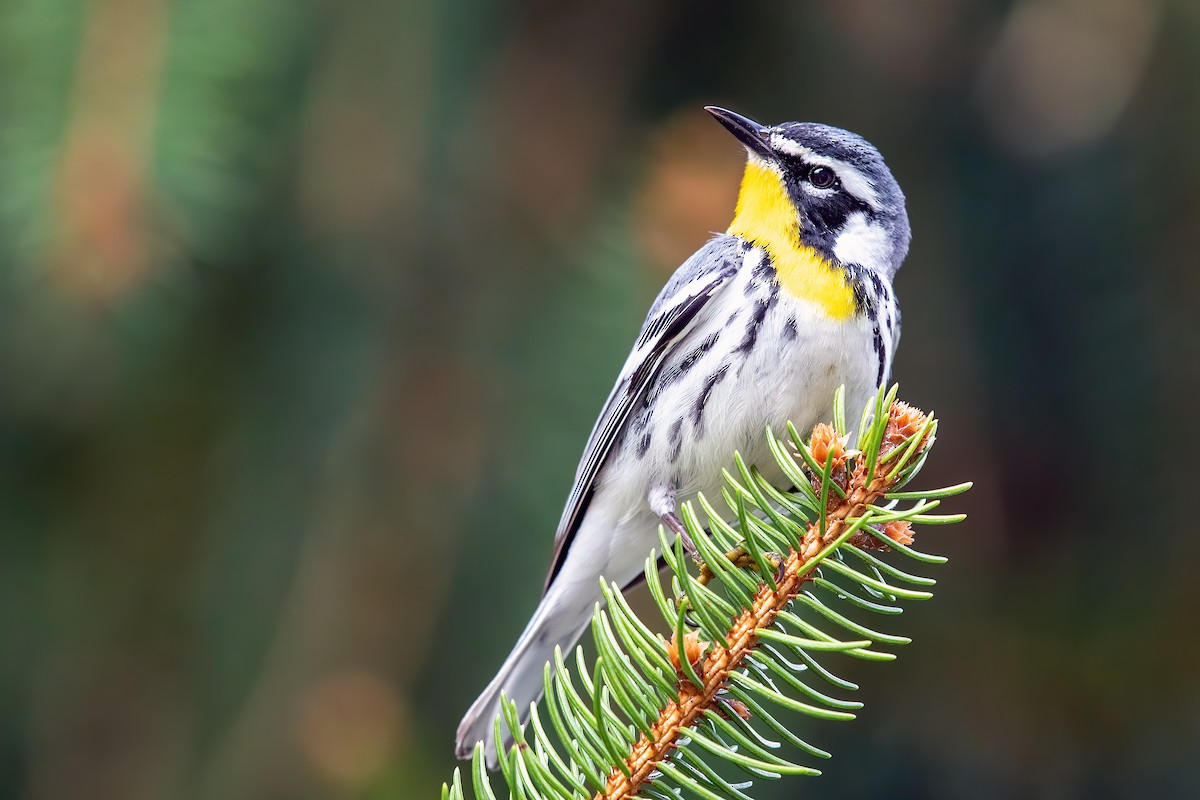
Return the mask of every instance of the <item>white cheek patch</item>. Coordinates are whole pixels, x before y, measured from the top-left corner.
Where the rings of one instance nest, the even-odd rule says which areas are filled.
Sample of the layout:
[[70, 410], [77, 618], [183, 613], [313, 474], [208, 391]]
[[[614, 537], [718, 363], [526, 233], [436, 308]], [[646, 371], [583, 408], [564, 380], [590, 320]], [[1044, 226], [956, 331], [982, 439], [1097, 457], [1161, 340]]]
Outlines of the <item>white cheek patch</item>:
[[891, 238], [885, 228], [869, 221], [863, 212], [856, 212], [848, 217], [836, 239], [833, 250], [834, 256], [844, 264], [857, 264], [868, 268], [883, 271], [890, 262], [893, 249]]
[[876, 210], [880, 208], [878, 196], [871, 181], [859, 170], [841, 161], [814, 153], [811, 149], [795, 142], [778, 133], [773, 133], [770, 138], [769, 143], [772, 149], [783, 154], [799, 157], [809, 164], [829, 167], [837, 173], [843, 188], [849, 193]]

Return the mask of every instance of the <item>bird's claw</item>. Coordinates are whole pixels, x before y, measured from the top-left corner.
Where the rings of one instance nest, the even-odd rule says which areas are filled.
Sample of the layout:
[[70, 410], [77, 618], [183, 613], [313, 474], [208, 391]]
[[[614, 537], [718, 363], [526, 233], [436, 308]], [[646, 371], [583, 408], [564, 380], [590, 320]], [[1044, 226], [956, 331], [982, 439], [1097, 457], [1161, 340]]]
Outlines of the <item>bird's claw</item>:
[[[739, 546], [725, 553], [725, 557], [738, 569], [748, 569], [759, 571], [758, 563], [744, 546]], [[777, 582], [781, 577], [778, 573], [782, 570], [784, 559], [780, 553], [769, 552], [764, 554], [765, 559], [772, 569], [776, 570], [777, 574], [776, 578]], [[697, 560], [699, 567], [699, 573], [698, 582], [706, 586], [716, 575], [711, 568], [701, 560]]]

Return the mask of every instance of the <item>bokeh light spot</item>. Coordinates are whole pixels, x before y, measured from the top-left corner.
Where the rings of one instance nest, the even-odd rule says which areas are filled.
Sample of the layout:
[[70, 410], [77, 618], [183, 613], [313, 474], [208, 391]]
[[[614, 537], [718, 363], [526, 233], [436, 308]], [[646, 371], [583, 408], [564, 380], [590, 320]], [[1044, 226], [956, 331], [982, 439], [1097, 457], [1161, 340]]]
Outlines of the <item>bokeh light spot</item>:
[[349, 789], [364, 787], [381, 773], [399, 746], [404, 726], [400, 700], [393, 687], [376, 674], [358, 669], [347, 669], [335, 673], [317, 682], [304, 696], [299, 714], [298, 735], [301, 750], [312, 768], [330, 782]]

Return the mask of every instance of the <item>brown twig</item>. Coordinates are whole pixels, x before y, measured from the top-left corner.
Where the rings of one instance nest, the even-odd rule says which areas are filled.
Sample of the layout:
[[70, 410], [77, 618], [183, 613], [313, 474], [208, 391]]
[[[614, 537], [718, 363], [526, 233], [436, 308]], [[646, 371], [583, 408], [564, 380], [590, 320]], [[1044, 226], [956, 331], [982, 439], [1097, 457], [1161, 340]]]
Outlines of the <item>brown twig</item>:
[[[844, 532], [849, 518], [861, 516], [892, 487], [885, 474], [876, 475], [867, 486], [865, 467], [860, 461], [845, 480], [846, 498], [828, 509], [823, 537], [817, 524], [810, 525], [799, 545], [785, 554], [776, 590], [762, 584], [750, 607], [734, 620], [723, 644], [714, 644], [700, 661], [700, 649], [696, 643], [685, 641], [687, 658], [692, 659], [704, 687], [698, 687], [681, 672], [678, 677], [679, 700], [667, 703], [652, 727], [653, 737], [642, 736], [633, 746], [625, 762], [629, 774], [617, 767], [611, 772], [604, 791], [596, 794], [592, 800], [627, 800], [635, 797], [661, 763], [668, 759], [683, 731], [696, 723], [706, 709], [715, 709], [719, 692], [727, 686], [730, 675], [758, 645], [757, 631], [772, 625], [780, 611], [798, 596], [808, 578], [806, 567], [826, 546]], [[897, 402], [889, 410], [888, 427], [880, 453], [880, 459], [921, 428], [925, 421], [921, 412]], [[817, 462], [823, 465], [828, 453], [838, 448], [825, 447]], [[677, 653], [676, 642], [668, 646], [668, 653]], [[826, 435], [815, 430], [814, 439]], [[923, 441], [918, 447], [922, 449], [929, 443]]]

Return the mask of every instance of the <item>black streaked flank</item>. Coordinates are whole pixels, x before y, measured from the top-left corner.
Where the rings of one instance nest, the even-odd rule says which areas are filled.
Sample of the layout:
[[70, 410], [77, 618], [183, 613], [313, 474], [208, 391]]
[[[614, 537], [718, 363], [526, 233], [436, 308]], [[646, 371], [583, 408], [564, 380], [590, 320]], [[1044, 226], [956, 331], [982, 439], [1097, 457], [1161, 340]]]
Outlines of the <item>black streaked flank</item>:
[[775, 279], [775, 270], [770, 258], [765, 252], [763, 256], [753, 269], [751, 279], [746, 282], [745, 293], [748, 297], [760, 288], [764, 283]]
[[874, 319], [877, 313], [876, 305], [868, 294], [866, 288], [862, 282], [857, 280], [852, 282], [852, 284], [856, 308], [859, 313], [866, 312], [870, 319]]
[[720, 331], [713, 333], [706, 337], [693, 349], [681, 358], [679, 362], [669, 369], [662, 372], [647, 394], [644, 404], [648, 405], [666, 388], [685, 375], [714, 347], [720, 336]]
[[715, 331], [701, 341], [697, 347], [696, 347], [681, 360], [679, 367], [680, 370], [690, 369], [702, 356], [711, 350], [718, 340], [720, 335], [720, 331]]
[[701, 391], [695, 400], [691, 412], [691, 418], [694, 426], [697, 431], [701, 429], [703, 417], [711, 394], [715, 387], [728, 373], [729, 365], [725, 364], [719, 370], [708, 377], [705, 381]]
[[647, 431], [643, 434], [638, 442], [636, 449], [636, 454], [639, 459], [644, 458], [649, 449], [651, 442], [651, 433]]
[[859, 314], [866, 313], [871, 320], [875, 320], [876, 312], [876, 298], [868, 289], [868, 277], [874, 277], [875, 273], [859, 264], [855, 263], [843, 264], [832, 262], [841, 267], [848, 285], [852, 288], [856, 310]]
[[885, 376], [886, 364], [886, 354], [879, 322], [876, 320], [873, 329], [873, 346], [878, 362], [877, 378], [876, 385], [882, 385]]
[[885, 283], [876, 271], [867, 271], [866, 275], [869, 280], [873, 290], [872, 297], [873, 304], [878, 308], [886, 304], [889, 299], [889, 293]]
[[668, 432], [668, 440], [671, 450], [669, 458], [671, 462], [677, 461], [680, 455], [682, 447], [682, 429], [683, 419], [677, 419], [671, 426]]
[[733, 350], [737, 353], [748, 353], [753, 350], [758, 338], [759, 329], [768, 311], [778, 301], [778, 291], [774, 289], [764, 298], [759, 298], [755, 303], [747, 323], [746, 333], [741, 343]]

